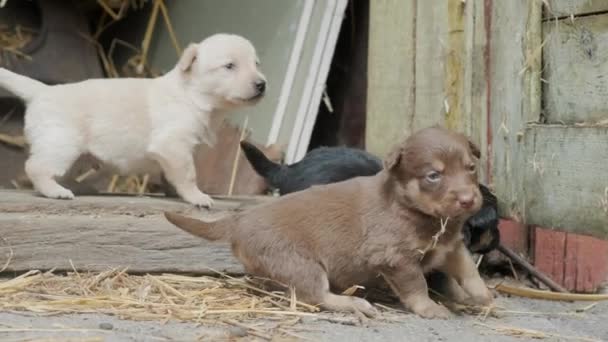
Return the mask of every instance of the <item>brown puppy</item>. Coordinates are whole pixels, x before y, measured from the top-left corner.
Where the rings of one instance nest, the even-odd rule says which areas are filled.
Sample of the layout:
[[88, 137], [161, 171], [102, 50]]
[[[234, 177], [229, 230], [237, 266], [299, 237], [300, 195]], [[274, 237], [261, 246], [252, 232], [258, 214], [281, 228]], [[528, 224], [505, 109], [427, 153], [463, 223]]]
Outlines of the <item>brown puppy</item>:
[[[251, 274], [273, 279], [281, 283], [293, 286], [299, 299], [312, 304], [319, 304], [326, 309], [358, 311], [372, 317], [376, 310], [363, 298], [333, 294], [331, 290], [341, 291], [353, 285], [373, 286], [384, 277], [399, 297], [404, 306], [420, 316], [444, 318], [449, 316], [449, 311], [429, 298], [424, 274], [432, 270], [442, 271], [454, 280], [475, 303], [488, 304], [492, 301], [492, 295], [486, 287], [460, 237], [462, 225], [466, 219], [478, 210], [481, 204], [474, 157], [479, 157], [479, 150], [462, 135], [437, 127], [431, 127], [415, 133], [391, 152], [385, 163], [385, 168], [375, 176], [354, 178], [343, 182], [311, 188], [213, 222], [205, 222], [171, 213], [165, 214], [169, 221], [186, 231], [209, 240], [223, 240], [231, 242], [234, 254]], [[442, 230], [443, 223], [444, 229], [435, 245], [432, 238]]]

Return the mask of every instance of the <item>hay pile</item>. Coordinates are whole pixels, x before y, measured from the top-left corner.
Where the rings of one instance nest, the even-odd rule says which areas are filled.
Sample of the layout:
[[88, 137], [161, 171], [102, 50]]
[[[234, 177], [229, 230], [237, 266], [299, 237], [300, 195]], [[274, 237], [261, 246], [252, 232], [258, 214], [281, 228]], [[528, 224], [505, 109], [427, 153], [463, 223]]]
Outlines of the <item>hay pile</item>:
[[204, 276], [198, 277], [168, 274], [156, 275], [131, 275], [126, 273], [126, 269], [114, 269], [99, 273], [81, 273], [73, 272], [66, 275], [58, 275], [50, 272], [31, 271], [12, 279], [0, 281], [0, 309], [44, 313], [104, 313], [131, 320], [165, 320], [173, 319], [182, 321], [203, 322], [209, 319], [228, 318], [241, 320], [245, 319], [272, 316], [298, 317], [305, 316], [314, 316], [318, 309], [314, 306], [299, 302], [294, 298], [287, 298], [282, 293], [265, 291], [251, 284], [248, 278], [235, 278], [227, 276], [220, 278]]
[[[46, 315], [95, 313], [112, 315], [122, 319], [141, 321], [158, 321], [164, 324], [170, 320], [211, 325], [223, 324], [241, 329], [249, 335], [268, 340], [283, 337], [305, 339], [301, 334], [311, 329], [298, 323], [316, 321], [347, 325], [361, 325], [366, 319], [350, 313], [320, 312], [319, 308], [299, 301], [294, 297], [287, 297], [284, 292], [269, 292], [256, 285], [265, 280], [244, 277], [236, 278], [223, 274], [217, 277], [167, 274], [155, 275], [138, 275], [128, 274], [125, 269], [113, 269], [103, 272], [56, 274], [52, 272], [30, 271], [11, 279], [0, 279], [0, 311], [30, 312]], [[374, 322], [406, 322], [409, 315], [398, 308], [376, 304], [380, 314]], [[2, 328], [0, 331], [18, 331], [12, 328]]]
[[[131, 275], [126, 273], [126, 269], [114, 269], [99, 273], [80, 273], [76, 272], [60, 275], [51, 272], [30, 271], [15, 278], [0, 281], [0, 311], [23, 311], [46, 314], [102, 313], [116, 316], [122, 319], [135, 320], [152, 320], [164, 323], [171, 320], [204, 324], [216, 324], [221, 323], [242, 329], [246, 334], [269, 340], [279, 336], [303, 338], [297, 333], [299, 329], [294, 326], [303, 317], [308, 317], [346, 324], [357, 324], [356, 320], [346, 318], [342, 319], [316, 313], [318, 308], [284, 296], [282, 292], [269, 292], [252, 285], [249, 278], [235, 278], [224, 275], [220, 278], [205, 276], [199, 277], [169, 274], [155, 275]], [[244, 322], [262, 318], [273, 323], [264, 329], [256, 325], [248, 325]]]

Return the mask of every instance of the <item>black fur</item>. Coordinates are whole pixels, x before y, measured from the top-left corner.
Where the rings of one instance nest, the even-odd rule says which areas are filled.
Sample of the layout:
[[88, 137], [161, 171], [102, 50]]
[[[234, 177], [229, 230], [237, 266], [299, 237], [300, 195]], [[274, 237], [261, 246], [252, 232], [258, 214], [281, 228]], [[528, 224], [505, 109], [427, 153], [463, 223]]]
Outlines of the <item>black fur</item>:
[[464, 240], [470, 251], [474, 253], [485, 254], [495, 249], [500, 242], [500, 234], [498, 228], [499, 219], [497, 207], [497, 198], [488, 188], [480, 184], [480, 189], [483, 199], [483, 203], [481, 209], [473, 216], [466, 221], [463, 230]]
[[[314, 149], [307, 153], [302, 160], [290, 165], [283, 165], [270, 161], [258, 148], [243, 140], [241, 147], [246, 157], [257, 173], [265, 179], [270, 187], [278, 190], [281, 195], [306, 189], [311, 186], [338, 182], [360, 176], [370, 176], [379, 172], [383, 167], [382, 161], [377, 157], [361, 149], [342, 147], [322, 147]], [[498, 222], [497, 199], [486, 186], [479, 184], [483, 199], [482, 209], [466, 222], [463, 229], [464, 241], [471, 252], [485, 254], [496, 248], [500, 240], [500, 235], [498, 229]]]
[[259, 175], [266, 179], [269, 186], [274, 189], [278, 189], [281, 195], [303, 190], [313, 185], [334, 183], [359, 176], [370, 176], [379, 172], [382, 168], [382, 160], [362, 150], [343, 147], [320, 147], [311, 151], [300, 161], [290, 165], [283, 165], [272, 162], [258, 149], [244, 140], [241, 145], [247, 159]]

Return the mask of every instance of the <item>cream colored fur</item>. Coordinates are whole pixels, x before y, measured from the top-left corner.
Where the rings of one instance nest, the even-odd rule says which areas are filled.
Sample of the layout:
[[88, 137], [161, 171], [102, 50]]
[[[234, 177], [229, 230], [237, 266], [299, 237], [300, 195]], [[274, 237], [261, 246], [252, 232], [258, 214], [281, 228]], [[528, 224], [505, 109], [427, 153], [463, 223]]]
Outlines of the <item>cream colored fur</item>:
[[265, 77], [258, 69], [258, 62], [255, 49], [249, 41], [239, 36], [226, 34], [216, 34], [197, 44], [189, 44], [175, 68], [159, 78], [90, 79], [82, 82], [50, 86], [0, 68], [0, 85], [26, 101], [25, 135], [30, 145], [30, 156], [26, 163], [26, 172], [37, 190], [46, 197], [68, 199], [74, 198], [73, 193], [56, 182], [55, 178], [63, 175], [81, 154], [89, 153], [98, 159], [117, 168], [120, 173], [151, 171], [160, 166], [166, 177], [185, 201], [200, 206], [212, 206], [212, 199], [198, 189], [192, 153], [196, 145], [201, 143], [214, 144], [213, 122], [220, 122], [226, 110], [254, 104], [264, 95]]

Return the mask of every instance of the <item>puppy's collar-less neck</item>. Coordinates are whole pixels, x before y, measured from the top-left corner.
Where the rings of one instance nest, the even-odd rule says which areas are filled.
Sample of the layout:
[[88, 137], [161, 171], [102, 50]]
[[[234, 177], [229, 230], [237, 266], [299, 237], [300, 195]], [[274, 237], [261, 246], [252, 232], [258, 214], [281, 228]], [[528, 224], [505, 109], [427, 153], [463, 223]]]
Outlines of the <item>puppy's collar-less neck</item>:
[[159, 78], [164, 80], [168, 80], [168, 84], [175, 90], [177, 96], [181, 96], [185, 98], [188, 103], [189, 103], [200, 112], [213, 113], [220, 111], [216, 106], [213, 95], [194, 91], [192, 88], [196, 89], [196, 86], [192, 87], [186, 86], [193, 81], [187, 77], [177, 66]]

